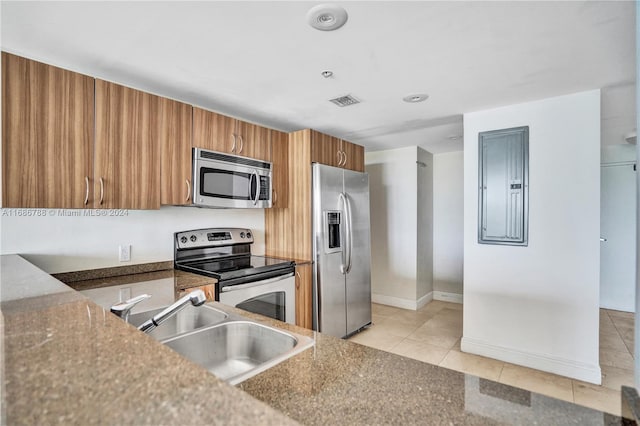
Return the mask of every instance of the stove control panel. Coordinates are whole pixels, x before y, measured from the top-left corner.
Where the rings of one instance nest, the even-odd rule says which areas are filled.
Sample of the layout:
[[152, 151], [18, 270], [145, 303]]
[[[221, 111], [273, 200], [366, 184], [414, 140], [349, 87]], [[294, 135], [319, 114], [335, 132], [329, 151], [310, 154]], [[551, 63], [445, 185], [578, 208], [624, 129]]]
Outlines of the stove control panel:
[[238, 244], [250, 244], [254, 242], [252, 230], [243, 228], [208, 228], [206, 229], [200, 229], [175, 233], [175, 243], [177, 249], [185, 249], [205, 247], [228, 246]]

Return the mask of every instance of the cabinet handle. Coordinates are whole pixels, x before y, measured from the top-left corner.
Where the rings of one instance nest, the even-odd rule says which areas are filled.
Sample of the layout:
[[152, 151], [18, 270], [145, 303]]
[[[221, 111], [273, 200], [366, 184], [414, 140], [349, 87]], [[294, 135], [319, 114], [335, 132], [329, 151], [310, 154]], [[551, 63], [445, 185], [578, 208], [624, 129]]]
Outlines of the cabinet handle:
[[231, 150], [232, 153], [235, 153], [236, 145], [236, 136], [237, 135], [233, 134], [232, 133], [233, 143]]
[[300, 288], [300, 284], [301, 276], [299, 272], [297, 271], [296, 270], [296, 275], [298, 278], [298, 280], [296, 280], [296, 289], [299, 289]]
[[89, 180], [88, 176], [85, 176], [85, 192], [84, 205], [86, 205], [88, 204], [89, 194]]
[[347, 155], [345, 151], [342, 151], [344, 158], [343, 166], [346, 166], [347, 160]]
[[277, 192], [274, 188], [272, 191], [273, 196], [272, 199], [272, 205], [275, 205], [277, 202]]
[[243, 147], [243, 139], [242, 135], [238, 135], [238, 137], [240, 141], [240, 147], [238, 153], [238, 154], [242, 153]]
[[103, 204], [104, 196], [104, 186], [103, 177], [100, 177], [99, 182], [100, 180], [100, 200], [99, 204], [101, 205]]
[[340, 158], [339, 161], [338, 166], [341, 167], [346, 163], [346, 154], [342, 151], [338, 151], [338, 154]]
[[188, 179], [185, 179], [186, 184], [187, 188], [187, 195], [185, 201], [189, 201], [190, 199], [190, 191], [191, 193], [190, 183]]

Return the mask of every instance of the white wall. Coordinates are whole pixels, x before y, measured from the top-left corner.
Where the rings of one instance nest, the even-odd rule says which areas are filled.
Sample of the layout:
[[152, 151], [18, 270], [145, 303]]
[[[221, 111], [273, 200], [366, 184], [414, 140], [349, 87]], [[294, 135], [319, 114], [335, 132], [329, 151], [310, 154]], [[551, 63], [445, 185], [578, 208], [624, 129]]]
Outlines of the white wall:
[[[414, 310], [422, 306], [432, 299], [432, 174], [433, 162], [431, 154], [417, 146], [398, 149], [365, 153], [365, 167], [370, 179], [372, 282], [372, 300], [376, 303], [380, 303]], [[428, 166], [424, 168], [417, 165], [417, 160], [424, 163]]]
[[[462, 350], [594, 383], [601, 382], [598, 351], [599, 305], [600, 92], [596, 90], [464, 115], [464, 317]], [[477, 244], [477, 216], [478, 132], [529, 125], [529, 243], [526, 247]]]
[[434, 155], [433, 178], [433, 226], [434, 232], [433, 251], [433, 275], [434, 299], [462, 302], [463, 285], [464, 219], [463, 221], [464, 193], [463, 177], [464, 161], [463, 151], [451, 152]]
[[409, 301], [416, 301], [416, 249], [417, 183], [416, 146], [399, 149], [365, 153], [365, 162], [370, 181], [372, 282], [372, 297], [383, 296]]
[[[264, 211], [260, 209], [247, 209], [223, 210], [186, 207], [163, 207], [159, 210], [141, 211], [132, 210], [126, 211], [128, 215], [119, 217], [97, 216], [60, 216], [65, 213], [85, 213], [85, 210], [63, 210], [43, 209], [44, 216], [29, 217], [17, 216], [20, 212], [40, 212], [36, 209], [0, 209], [0, 254], [19, 253], [47, 272], [54, 273], [173, 260], [173, 232], [210, 227], [246, 227], [254, 230], [255, 242], [251, 250], [257, 254], [264, 254]], [[118, 246], [122, 244], [132, 244], [131, 262], [118, 262]], [[89, 214], [99, 210], [86, 210]]]
[[431, 297], [433, 290], [433, 155], [418, 146], [417, 151], [417, 161], [425, 165], [417, 167], [417, 254], [416, 301], [426, 296]]

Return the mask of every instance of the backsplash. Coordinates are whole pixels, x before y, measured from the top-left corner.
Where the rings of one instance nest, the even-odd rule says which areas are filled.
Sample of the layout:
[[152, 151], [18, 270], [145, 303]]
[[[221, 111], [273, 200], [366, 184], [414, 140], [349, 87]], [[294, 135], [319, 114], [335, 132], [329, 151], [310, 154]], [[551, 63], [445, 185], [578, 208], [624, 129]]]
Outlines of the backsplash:
[[[264, 209], [207, 209], [188, 207], [163, 206], [158, 210], [120, 210], [118, 216], [101, 215], [108, 210], [16, 209], [0, 209], [0, 225], [1, 231], [0, 254], [19, 254], [48, 273], [57, 273], [123, 266], [154, 262], [173, 261], [173, 232], [210, 227], [244, 227], [252, 229], [254, 235], [253, 254], [264, 254]], [[131, 245], [131, 262], [120, 262], [118, 258], [119, 245]], [[24, 212], [42, 211], [42, 216], [25, 216]]]

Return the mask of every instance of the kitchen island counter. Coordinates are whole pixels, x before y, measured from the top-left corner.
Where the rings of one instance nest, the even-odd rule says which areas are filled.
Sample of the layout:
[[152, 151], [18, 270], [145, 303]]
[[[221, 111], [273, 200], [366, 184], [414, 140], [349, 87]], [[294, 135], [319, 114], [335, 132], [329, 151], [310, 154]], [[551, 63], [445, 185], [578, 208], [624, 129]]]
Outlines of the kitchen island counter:
[[613, 425], [621, 423], [620, 418], [588, 408], [349, 342], [215, 303], [216, 308], [240, 314], [269, 325], [313, 337], [316, 345], [233, 388], [129, 325], [18, 256], [2, 256], [1, 303], [4, 332], [0, 339], [3, 351], [2, 424], [43, 424], [56, 423], [79, 424], [279, 424], [422, 424], [436, 425], [547, 424]]
[[120, 319], [17, 255], [1, 256], [0, 298], [2, 315], [0, 346], [2, 353], [2, 411], [0, 424], [131, 424], [140, 425], [235, 424], [274, 425], [297, 424], [291, 419], [220, 380]]

